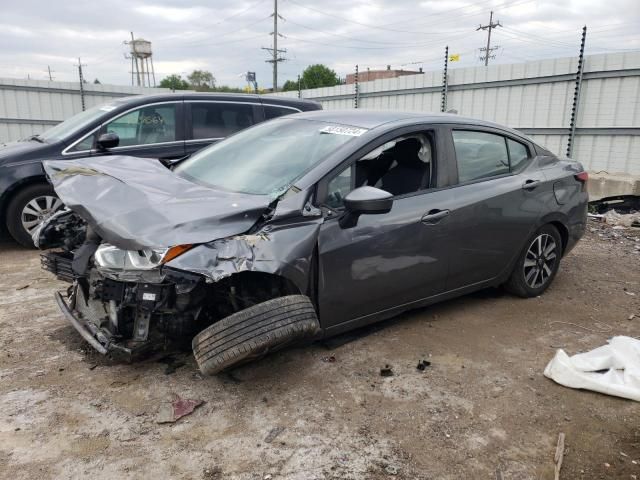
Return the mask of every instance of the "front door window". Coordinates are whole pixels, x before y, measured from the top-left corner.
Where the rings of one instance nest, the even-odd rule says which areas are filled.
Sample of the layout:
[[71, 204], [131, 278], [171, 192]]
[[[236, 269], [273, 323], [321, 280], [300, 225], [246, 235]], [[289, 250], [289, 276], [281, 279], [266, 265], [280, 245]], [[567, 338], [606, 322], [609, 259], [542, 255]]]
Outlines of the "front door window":
[[161, 143], [172, 142], [176, 140], [176, 108], [175, 104], [161, 104], [145, 106], [127, 113], [107, 123], [105, 129], [106, 132], [117, 134], [120, 140], [119, 145], [121, 147], [156, 144]]

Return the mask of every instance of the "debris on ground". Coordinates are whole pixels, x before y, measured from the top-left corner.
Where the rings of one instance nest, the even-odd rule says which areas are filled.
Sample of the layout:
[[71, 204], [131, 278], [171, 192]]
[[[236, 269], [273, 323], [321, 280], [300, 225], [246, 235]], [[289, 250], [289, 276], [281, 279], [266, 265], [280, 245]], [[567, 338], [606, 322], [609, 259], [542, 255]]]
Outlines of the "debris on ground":
[[166, 355], [158, 360], [158, 362], [166, 365], [164, 372], [165, 375], [169, 375], [174, 373], [177, 369], [186, 365], [186, 363], [184, 360], [175, 358], [173, 355]]
[[560, 349], [544, 370], [544, 375], [558, 383], [570, 388], [585, 389], [633, 400], [640, 401], [640, 340], [626, 336], [615, 336], [608, 341], [608, 345], [602, 346], [590, 351], [569, 357], [564, 351]]
[[335, 363], [336, 361], [336, 357], [333, 355], [329, 355], [331, 356], [326, 356], [322, 358], [322, 361], [326, 363]]
[[429, 366], [431, 365], [431, 362], [423, 359], [419, 361], [416, 367], [418, 370], [423, 371]]
[[380, 369], [380, 376], [387, 377], [394, 376], [393, 371], [390, 365], [384, 365], [386, 366]]
[[555, 454], [554, 458], [555, 464], [555, 471], [554, 480], [560, 480], [560, 472], [563, 460], [565, 447], [565, 433], [560, 433], [558, 437], [557, 445]]
[[160, 424], [167, 423], [173, 423], [183, 417], [192, 413], [195, 409], [203, 404], [203, 400], [195, 399], [184, 399], [176, 395], [173, 401], [162, 404], [156, 418], [156, 423]]
[[399, 469], [398, 467], [394, 465], [389, 464], [385, 466], [385, 471], [390, 475], [396, 475], [399, 473]]
[[265, 443], [270, 443], [274, 441], [278, 435], [285, 431], [285, 427], [279, 426], [277, 426], [270, 430], [270, 431], [267, 435], [264, 440]]

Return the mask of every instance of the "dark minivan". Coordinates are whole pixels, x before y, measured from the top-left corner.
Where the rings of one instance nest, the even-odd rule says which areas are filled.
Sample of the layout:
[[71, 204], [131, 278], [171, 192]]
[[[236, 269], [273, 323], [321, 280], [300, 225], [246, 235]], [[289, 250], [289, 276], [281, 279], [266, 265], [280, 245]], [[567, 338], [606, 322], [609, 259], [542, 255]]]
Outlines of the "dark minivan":
[[292, 113], [322, 109], [321, 105], [312, 101], [278, 97], [241, 94], [189, 93], [170, 93], [166, 94], [127, 97], [91, 108], [68, 119], [41, 134], [0, 146], [0, 219], [14, 239], [25, 246], [33, 246], [31, 235], [42, 221], [64, 206], [46, 180], [41, 160], [70, 159], [109, 154], [156, 158], [168, 165], [238, 131], [266, 120]]

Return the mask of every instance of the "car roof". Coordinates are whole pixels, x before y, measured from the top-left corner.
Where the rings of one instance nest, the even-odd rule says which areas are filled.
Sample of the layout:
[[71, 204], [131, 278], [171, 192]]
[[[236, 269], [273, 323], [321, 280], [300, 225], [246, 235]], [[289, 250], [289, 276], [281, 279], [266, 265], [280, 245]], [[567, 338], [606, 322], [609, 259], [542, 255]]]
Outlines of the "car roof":
[[291, 117], [346, 125], [363, 128], [371, 129], [390, 124], [430, 123], [437, 124], [466, 124], [496, 128], [510, 132], [524, 138], [522, 133], [500, 124], [479, 119], [461, 116], [456, 114], [436, 112], [432, 113], [393, 111], [383, 111], [360, 109], [354, 110], [322, 110], [298, 113]]
[[137, 95], [122, 97], [112, 101], [113, 104], [126, 105], [139, 105], [148, 103], [181, 100], [217, 100], [247, 102], [259, 102], [267, 104], [283, 105], [299, 107], [304, 110], [311, 108], [319, 108], [319, 103], [315, 101], [295, 98], [242, 93], [204, 92], [191, 92], [178, 91], [171, 93], [163, 93], [143, 95]]

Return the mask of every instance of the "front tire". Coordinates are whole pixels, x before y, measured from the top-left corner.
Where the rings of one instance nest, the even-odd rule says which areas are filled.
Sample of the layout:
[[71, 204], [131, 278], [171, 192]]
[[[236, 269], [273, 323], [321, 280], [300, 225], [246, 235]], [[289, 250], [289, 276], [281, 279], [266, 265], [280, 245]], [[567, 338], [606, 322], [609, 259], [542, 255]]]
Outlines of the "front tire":
[[26, 247], [34, 248], [33, 241], [31, 235], [41, 223], [56, 212], [64, 207], [62, 201], [58, 198], [53, 189], [50, 185], [41, 183], [28, 186], [18, 191], [13, 197], [9, 203], [6, 213], [6, 222], [7, 228], [12, 237], [20, 244]]
[[505, 286], [506, 290], [515, 295], [525, 298], [535, 297], [540, 295], [549, 287], [558, 271], [563, 248], [561, 236], [556, 228], [551, 225], [545, 225], [535, 232], [528, 240]]
[[266, 301], [235, 313], [213, 324], [194, 337], [192, 344], [194, 355], [200, 369], [205, 375], [213, 375], [231, 367], [254, 360], [304, 338], [312, 337], [319, 332], [320, 328], [316, 313], [312, 303], [308, 297], [301, 295], [290, 295]]

